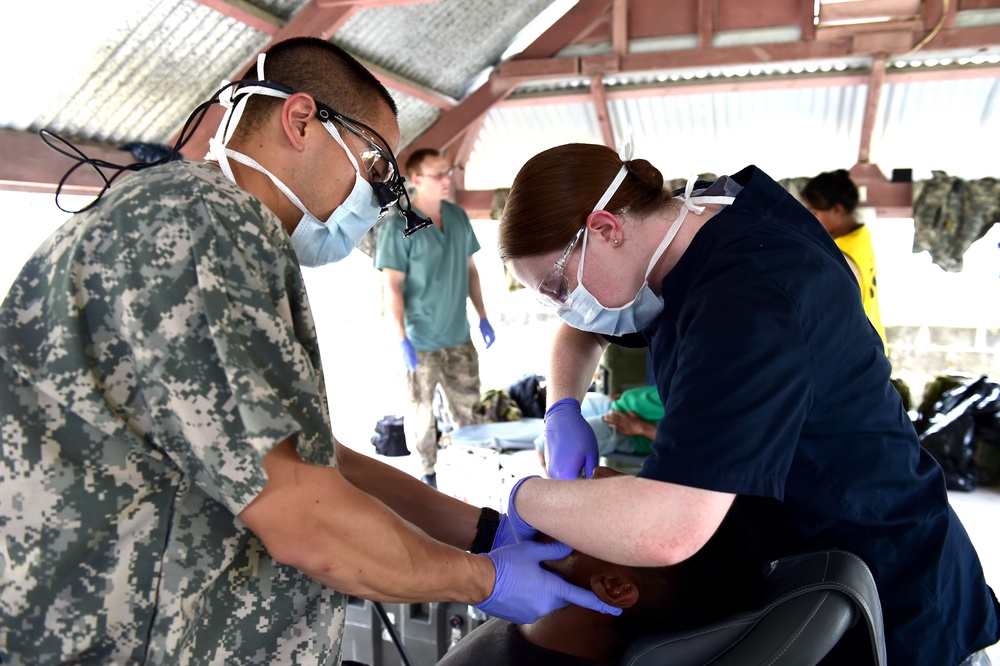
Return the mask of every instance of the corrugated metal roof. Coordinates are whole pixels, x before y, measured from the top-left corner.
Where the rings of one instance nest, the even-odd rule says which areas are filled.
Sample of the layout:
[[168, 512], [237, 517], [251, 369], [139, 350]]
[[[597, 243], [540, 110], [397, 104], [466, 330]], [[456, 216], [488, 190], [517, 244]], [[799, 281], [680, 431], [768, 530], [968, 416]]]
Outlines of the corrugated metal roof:
[[[89, 3], [73, 3], [46, 19], [46, 30], [18, 47], [10, 41], [0, 45], [0, 54], [12, 59], [26, 51], [32, 56], [32, 68], [17, 72], [11, 90], [33, 90], [29, 95], [6, 95], [0, 102], [0, 127], [22, 131], [49, 128], [68, 138], [120, 144], [131, 140], [166, 144], [178, 133], [191, 110], [216, 92], [220, 82], [242, 69], [272, 37], [195, 0], [101, 0], [102, 21], [94, 22], [94, 7]], [[429, 89], [460, 99], [477, 83], [486, 68], [496, 63], [514, 39], [553, 0], [527, 0], [480, 4], [470, 13], [466, 0], [442, 0], [438, 2], [359, 10], [337, 31], [332, 40], [359, 57]], [[400, 111], [401, 147], [405, 147], [438, 119], [442, 109], [389, 86]], [[245, 4], [272, 16], [277, 23], [291, 19], [309, 0], [253, 0]], [[38, 25], [39, 8], [23, 4], [9, 13], [10, 25]], [[48, 67], [41, 52], [51, 56]], [[46, 83], [37, 93], [39, 80]]]
[[[849, 168], [857, 163], [868, 85], [825, 86], [712, 92], [701, 86], [690, 93], [632, 92], [617, 94], [615, 86], [607, 86], [608, 111], [616, 143], [622, 142], [627, 124], [633, 126], [635, 155], [649, 160], [669, 179], [696, 173], [732, 173], [749, 164], [755, 164], [776, 178], [802, 177], [839, 167]], [[932, 168], [968, 178], [996, 175], [996, 156], [1000, 150], [1000, 80], [993, 78], [961, 78], [956, 80], [899, 82], [886, 84], [872, 138], [871, 159], [889, 174], [893, 168], [912, 168], [916, 178], [929, 177]], [[490, 110], [466, 168], [465, 185], [470, 189], [508, 188], [520, 165], [533, 154], [563, 142], [604, 143], [593, 103], [577, 94], [571, 103], [532, 104], [529, 99], [508, 102]], [[582, 81], [569, 79], [543, 87], [586, 94], [590, 90]]]
[[[221, 80], [235, 75], [272, 37], [224, 14], [215, 0], [102, 0], [98, 2], [16, 3], [6, 8], [0, 56], [9, 66], [0, 107], [0, 128], [28, 132], [48, 127], [68, 138], [120, 144], [129, 141], [165, 143], [175, 136], [193, 108], [213, 94]], [[617, 141], [628, 122], [635, 126], [637, 150], [661, 166], [671, 179], [693, 171], [729, 171], [755, 161], [778, 178], [856, 163], [867, 86], [850, 85], [740, 90], [698, 88], [682, 91], [679, 86], [821, 73], [867, 75], [871, 57], [831, 60], [607, 75], [603, 78]], [[334, 35], [334, 41], [398, 79], [462, 101], [539, 13], [566, 5], [560, 0], [513, 0], [489, 3], [464, 0], [440, 0], [358, 10]], [[909, 166], [916, 174], [933, 168], [968, 177], [995, 174], [998, 145], [998, 83], [994, 77], [931, 82], [892, 80], [898, 68], [890, 59], [882, 107], [872, 140], [872, 160], [886, 169]], [[511, 99], [567, 92], [568, 98], [551, 97], [537, 108], [509, 101], [489, 110], [466, 172], [466, 188], [507, 187], [521, 164], [540, 150], [567, 141], [602, 142], [601, 127], [587, 93], [590, 79], [577, 76], [523, 84]], [[441, 107], [390, 86], [400, 110], [401, 147], [406, 147], [441, 117]], [[242, 0], [230, 3], [236, 13], [255, 8], [277, 24], [292, 19], [310, 0]], [[939, 66], [951, 57], [1000, 63], [1000, 47], [990, 46], [938, 54]], [[956, 22], [984, 27], [999, 25], [1000, 8], [959, 12]], [[657, 49], [673, 38], [681, 48], [698, 35], [657, 38]], [[582, 52], [607, 52], [611, 44], [584, 44]], [[628, 47], [637, 54], [652, 44], [633, 40]], [[792, 40], [770, 30], [770, 42]], [[929, 62], [933, 54], [919, 53], [914, 62]], [[667, 86], [666, 92], [640, 89]]]
[[117, 15], [118, 21], [105, 40], [90, 53], [78, 52], [80, 66], [71, 75], [63, 77], [63, 85], [53, 82], [53, 96], [35, 110], [23, 127], [31, 130], [52, 127], [71, 137], [116, 143], [140, 139], [147, 142], [166, 142], [178, 131], [190, 111], [214, 92], [220, 81], [219, 72], [234, 72], [269, 40], [266, 35], [191, 0], [134, 0], [123, 14]]
[[515, 174], [530, 157], [547, 148], [571, 142], [600, 143], [602, 134], [594, 107], [588, 103], [553, 103], [535, 106], [502, 106], [491, 109], [486, 117], [465, 171], [465, 187], [470, 190], [509, 187]]
[[931, 170], [939, 170], [965, 178], [997, 177], [1000, 151], [1000, 78], [975, 78], [915, 83], [893, 83], [886, 86], [882, 100], [882, 112], [872, 147], [872, 160], [887, 169], [907, 167], [929, 176]]
[[290, 20], [298, 10], [307, 4], [308, 0], [246, 0], [246, 3], [255, 7], [281, 20], [286, 21]]
[[390, 93], [396, 103], [398, 110], [398, 118], [400, 133], [400, 151], [406, 147], [436, 121], [440, 115], [441, 109], [434, 105], [393, 89], [389, 88]]
[[[467, 0], [441, 0], [437, 2], [368, 9], [357, 13], [336, 34], [333, 41], [354, 54], [454, 98], [460, 99], [468, 93], [470, 86], [487, 66], [497, 62], [516, 34], [550, 4], [553, 0], [530, 0], [471, 3]], [[476, 11], [469, 11], [470, 4], [474, 4]]]

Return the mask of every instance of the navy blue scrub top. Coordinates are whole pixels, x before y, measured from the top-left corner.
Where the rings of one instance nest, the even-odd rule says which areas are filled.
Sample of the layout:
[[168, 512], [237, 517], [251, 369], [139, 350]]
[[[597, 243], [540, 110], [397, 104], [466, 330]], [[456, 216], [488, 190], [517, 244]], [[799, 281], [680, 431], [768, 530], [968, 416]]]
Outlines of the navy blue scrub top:
[[641, 333], [651, 352], [653, 370], [666, 413], [639, 476], [738, 495], [753, 527], [773, 557], [811, 548], [839, 547], [858, 554], [872, 569], [882, 602], [889, 664], [958, 664], [972, 652], [997, 642], [999, 607], [966, 532], [949, 505], [942, 469], [921, 446], [897, 391], [889, 382], [891, 369], [879, 337], [865, 314], [854, 277], [839, 250], [815, 217], [761, 170], [751, 166], [730, 177], [744, 187], [733, 203], [707, 221], [661, 286], [666, 307], [660, 317]]

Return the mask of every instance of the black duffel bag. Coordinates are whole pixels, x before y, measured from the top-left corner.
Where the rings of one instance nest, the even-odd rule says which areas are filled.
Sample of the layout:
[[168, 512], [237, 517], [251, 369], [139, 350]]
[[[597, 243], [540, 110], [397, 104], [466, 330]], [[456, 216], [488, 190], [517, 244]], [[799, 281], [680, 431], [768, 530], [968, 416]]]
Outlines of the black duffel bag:
[[411, 455], [406, 443], [403, 422], [403, 417], [388, 415], [378, 420], [375, 427], [375, 434], [371, 440], [376, 449], [377, 454], [392, 457]]

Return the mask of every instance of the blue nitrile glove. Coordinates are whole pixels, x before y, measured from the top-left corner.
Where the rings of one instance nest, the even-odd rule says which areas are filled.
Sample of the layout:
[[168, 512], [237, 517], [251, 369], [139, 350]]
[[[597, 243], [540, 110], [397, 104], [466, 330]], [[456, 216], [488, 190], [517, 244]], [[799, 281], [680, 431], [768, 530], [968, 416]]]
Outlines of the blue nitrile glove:
[[479, 327], [487, 349], [492, 345], [496, 338], [494, 330], [486, 318], [481, 318], [480, 320]]
[[418, 364], [417, 355], [416, 351], [412, 344], [408, 338], [404, 338], [400, 344], [403, 355], [404, 363], [409, 371], [415, 371]]
[[544, 415], [544, 429], [546, 464], [549, 477], [557, 479], [577, 479], [582, 467], [586, 478], [591, 477], [599, 459], [597, 438], [594, 431], [582, 415], [580, 402], [574, 398], [563, 398], [549, 407]]
[[491, 548], [491, 552], [500, 548], [517, 543], [517, 538], [507, 514], [501, 514], [499, 525]]
[[493, 591], [487, 599], [475, 606], [489, 615], [518, 624], [529, 624], [553, 611], [572, 603], [582, 607], [613, 615], [620, 615], [622, 610], [604, 603], [592, 592], [571, 584], [557, 574], [542, 568], [541, 562], [562, 559], [571, 553], [573, 549], [559, 542], [543, 543], [528, 541], [494, 550], [487, 555], [493, 562], [496, 569], [496, 578]]
[[537, 474], [520, 479], [514, 485], [509, 496], [507, 514], [502, 514], [494, 540], [491, 551], [509, 545], [534, 539], [537, 534], [537, 530], [520, 518], [516, 511], [514, 504], [514, 497], [521, 484], [529, 478], [538, 478]]
[[522, 519], [517, 512], [515, 506], [515, 496], [522, 483], [529, 479], [536, 478], [540, 478], [536, 475], [532, 475], [518, 480], [513, 487], [510, 493], [508, 501], [507, 512], [508, 520], [517, 542], [533, 540], [537, 534], [537, 530]]

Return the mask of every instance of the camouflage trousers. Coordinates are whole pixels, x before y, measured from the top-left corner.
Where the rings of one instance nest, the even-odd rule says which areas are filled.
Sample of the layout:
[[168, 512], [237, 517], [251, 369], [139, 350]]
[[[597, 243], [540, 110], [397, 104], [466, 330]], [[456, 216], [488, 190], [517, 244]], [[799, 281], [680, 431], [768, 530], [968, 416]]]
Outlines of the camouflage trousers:
[[434, 474], [437, 455], [436, 419], [433, 406], [436, 388], [440, 385], [446, 407], [456, 428], [479, 422], [472, 410], [480, 399], [480, 385], [478, 355], [474, 345], [470, 342], [439, 350], [417, 352], [418, 363], [415, 371], [407, 372], [410, 405], [404, 419], [404, 426], [408, 447], [417, 450], [421, 457], [424, 475]]

